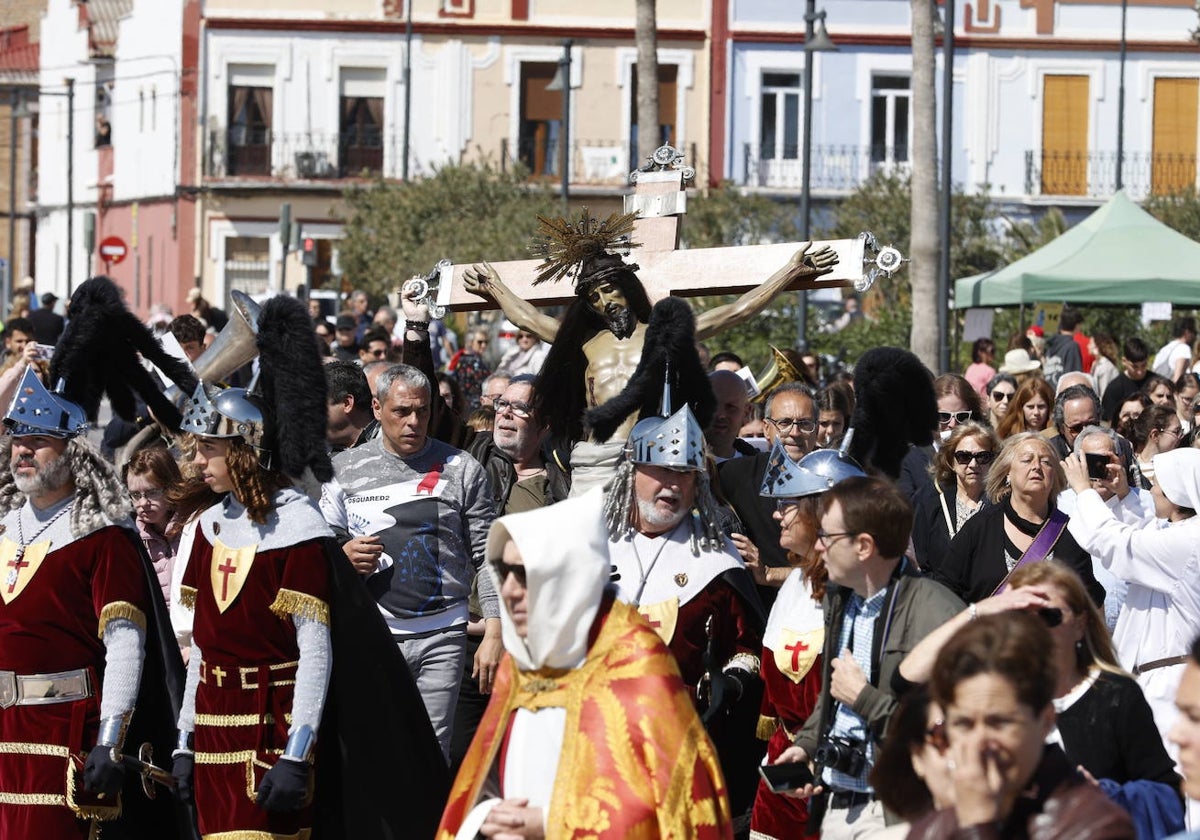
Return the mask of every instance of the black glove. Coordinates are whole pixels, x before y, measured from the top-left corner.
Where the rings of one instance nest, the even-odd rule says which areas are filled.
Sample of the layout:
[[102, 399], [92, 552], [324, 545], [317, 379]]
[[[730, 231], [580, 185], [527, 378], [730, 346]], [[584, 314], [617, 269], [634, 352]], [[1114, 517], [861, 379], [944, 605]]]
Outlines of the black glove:
[[176, 796], [182, 802], [187, 803], [193, 801], [193, 781], [195, 762], [194, 753], [180, 752], [173, 757], [172, 774], [176, 781]]
[[115, 796], [121, 790], [124, 779], [124, 766], [112, 760], [112, 746], [98, 745], [89, 752], [84, 769], [84, 789], [96, 794], [102, 798]]
[[257, 804], [266, 810], [281, 812], [298, 810], [304, 805], [308, 797], [308, 786], [310, 767], [309, 763], [280, 758], [272, 768], [267, 771], [257, 792]]
[[744, 681], [752, 679], [752, 675], [741, 669], [734, 668], [729, 671], [710, 672], [711, 690], [708, 706], [701, 718], [703, 724], [707, 725], [711, 721], [729, 710], [742, 696], [744, 689]]

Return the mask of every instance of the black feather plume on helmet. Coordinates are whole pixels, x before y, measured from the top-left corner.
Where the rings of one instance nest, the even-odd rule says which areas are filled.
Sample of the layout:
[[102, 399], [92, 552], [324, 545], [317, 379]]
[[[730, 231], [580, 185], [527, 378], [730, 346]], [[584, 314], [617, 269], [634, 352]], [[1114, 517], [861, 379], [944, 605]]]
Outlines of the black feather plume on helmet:
[[893, 347], [878, 347], [865, 352], [854, 367], [854, 384], [856, 403], [851, 422], [854, 432], [848, 454], [861, 464], [870, 465], [893, 478], [898, 478], [909, 445], [926, 446], [932, 443], [934, 431], [937, 427], [937, 405], [933, 385], [933, 376], [916, 355], [907, 350]]
[[689, 304], [678, 298], [667, 297], [654, 305], [647, 327], [640, 361], [622, 392], [603, 404], [587, 412], [586, 418], [595, 439], [601, 442], [607, 441], [631, 413], [638, 412], [639, 419], [658, 416], [668, 370], [671, 377], [671, 405], [677, 409], [687, 402], [701, 428], [707, 428], [716, 407], [716, 399], [696, 348], [695, 335], [695, 316]]
[[126, 420], [135, 420], [136, 397], [140, 396], [154, 415], [165, 426], [177, 431], [181, 420], [180, 412], [164, 395], [155, 379], [142, 365], [138, 355], [152, 362], [185, 393], [192, 393], [198, 382], [187, 364], [167, 353], [154, 335], [125, 305], [118, 287], [109, 277], [97, 276], [86, 281], [75, 290], [70, 301], [69, 320], [51, 361], [49, 387], [54, 388], [63, 381], [62, 395], [81, 406], [90, 421], [95, 421], [102, 397], [107, 394], [113, 411]]
[[274, 439], [268, 447], [278, 455], [276, 468], [294, 478], [299, 478], [307, 467], [320, 482], [329, 481], [334, 475], [327, 449], [326, 437], [327, 411], [325, 374], [313, 335], [312, 323], [305, 306], [296, 298], [280, 295], [266, 301], [259, 319], [256, 343], [260, 354], [260, 375], [253, 393], [264, 405], [269, 416], [268, 433]]

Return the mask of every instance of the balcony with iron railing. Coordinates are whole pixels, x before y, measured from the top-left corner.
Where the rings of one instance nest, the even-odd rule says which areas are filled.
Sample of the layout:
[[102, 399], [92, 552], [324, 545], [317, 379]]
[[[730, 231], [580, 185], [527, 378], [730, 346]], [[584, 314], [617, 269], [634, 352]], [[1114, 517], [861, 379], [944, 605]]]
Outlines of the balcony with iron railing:
[[233, 128], [210, 130], [204, 162], [204, 175], [212, 179], [260, 179], [282, 181], [317, 181], [321, 180], [376, 177], [387, 174], [402, 154], [402, 137], [374, 130], [359, 130], [336, 133], [301, 132], [297, 133], [276, 132], [268, 129]]
[[[810, 189], [815, 192], [834, 194], [851, 192], [877, 171], [907, 172], [910, 168], [909, 149], [905, 146], [814, 145], [811, 149], [811, 164]], [[796, 144], [760, 147], [756, 144], [743, 143], [741, 169], [734, 180], [741, 185], [755, 188], [797, 191], [803, 187], [802, 149]]]
[[[1025, 193], [1031, 197], [1074, 197], [1105, 200], [1117, 191], [1117, 157], [1115, 152], [1054, 152], [1030, 150], [1025, 152]], [[1197, 154], [1124, 153], [1122, 168], [1122, 187], [1133, 200], [1141, 200], [1151, 195], [1166, 195], [1197, 187]]]
[[[588, 187], [623, 187], [627, 185], [629, 173], [637, 167], [636, 150], [631, 151], [629, 143], [624, 141], [579, 139], [571, 141], [571, 185]], [[530, 180], [560, 181], [561, 154], [557, 138], [544, 139], [532, 137], [521, 137], [515, 145], [507, 138], [501, 139], [500, 156], [502, 172], [519, 166], [528, 172]], [[684, 148], [686, 163], [696, 166], [697, 144], [691, 143]]]

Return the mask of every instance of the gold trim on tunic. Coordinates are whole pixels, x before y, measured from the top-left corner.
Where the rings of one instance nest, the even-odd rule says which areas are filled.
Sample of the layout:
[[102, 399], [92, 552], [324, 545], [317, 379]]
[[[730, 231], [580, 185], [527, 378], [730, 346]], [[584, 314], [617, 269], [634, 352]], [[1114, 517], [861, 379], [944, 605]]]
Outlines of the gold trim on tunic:
[[[229, 714], [225, 715], [211, 714], [195, 714], [194, 725], [201, 726], [228, 727], [272, 725], [276, 722], [273, 714], [268, 714], [261, 716], [255, 713], [249, 714]], [[290, 725], [292, 721], [291, 713], [285, 715], [285, 721]]]
[[98, 628], [98, 637], [102, 639], [108, 623], [114, 619], [126, 619], [134, 623], [145, 633], [147, 624], [144, 612], [132, 603], [125, 601], [115, 601], [105, 605], [100, 614]]
[[269, 609], [280, 618], [291, 616], [317, 621], [326, 626], [330, 625], [330, 615], [329, 608], [326, 602], [310, 594], [281, 588]]
[[65, 746], [27, 742], [0, 742], [0, 754], [16, 754], [49, 756], [67, 758], [71, 755], [69, 748]]

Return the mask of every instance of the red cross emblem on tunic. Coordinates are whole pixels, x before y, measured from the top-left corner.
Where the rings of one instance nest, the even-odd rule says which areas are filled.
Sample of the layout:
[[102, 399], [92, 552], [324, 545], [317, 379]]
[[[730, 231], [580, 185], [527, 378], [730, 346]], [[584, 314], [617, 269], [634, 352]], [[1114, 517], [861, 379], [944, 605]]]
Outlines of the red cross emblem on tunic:
[[223, 613], [238, 596], [249, 574], [255, 558], [257, 544], [235, 549], [223, 544], [219, 538], [213, 542], [213, 549], [210, 570], [210, 579], [214, 599], [218, 606], [219, 611]]
[[783, 628], [780, 632], [780, 639], [774, 650], [774, 661], [778, 670], [794, 683], [799, 683], [812, 667], [821, 651], [824, 639], [824, 628], [822, 626], [803, 632]]

